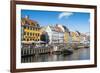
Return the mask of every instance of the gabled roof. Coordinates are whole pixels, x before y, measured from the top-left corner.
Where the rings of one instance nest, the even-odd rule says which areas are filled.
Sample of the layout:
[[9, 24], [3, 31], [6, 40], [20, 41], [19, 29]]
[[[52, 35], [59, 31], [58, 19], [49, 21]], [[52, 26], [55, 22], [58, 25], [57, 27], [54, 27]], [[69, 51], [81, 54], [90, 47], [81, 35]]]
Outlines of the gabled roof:
[[63, 27], [66, 32], [70, 32], [68, 28], [65, 26], [63, 26]]
[[73, 36], [80, 36], [76, 33], [78, 32], [70, 32], [70, 35]]
[[63, 31], [60, 27], [54, 26], [49, 26], [52, 31], [60, 32], [64, 32]]
[[26, 18], [21, 18], [21, 25], [26, 25], [27, 24], [33, 26], [38, 26], [39, 28], [39, 25], [37, 21]]
[[55, 31], [55, 27], [54, 26], [50, 26], [49, 24], [50, 29], [53, 31]]
[[63, 32], [63, 31], [60, 27], [56, 26], [55, 25], [55, 30], [59, 32]]

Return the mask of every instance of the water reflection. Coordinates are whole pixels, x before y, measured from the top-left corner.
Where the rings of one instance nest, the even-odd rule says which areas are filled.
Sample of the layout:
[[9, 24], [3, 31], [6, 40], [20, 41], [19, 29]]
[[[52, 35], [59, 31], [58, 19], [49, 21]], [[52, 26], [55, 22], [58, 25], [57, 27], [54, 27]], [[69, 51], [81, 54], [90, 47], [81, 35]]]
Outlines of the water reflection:
[[66, 55], [60, 54], [59, 55], [55, 54], [45, 54], [32, 56], [24, 57], [21, 58], [21, 62], [23, 63], [34, 62], [43, 62], [56, 61], [62, 61], [75, 60], [86, 60], [90, 59], [90, 49], [88, 48], [80, 48], [82, 49], [74, 50], [74, 53], [70, 55]]

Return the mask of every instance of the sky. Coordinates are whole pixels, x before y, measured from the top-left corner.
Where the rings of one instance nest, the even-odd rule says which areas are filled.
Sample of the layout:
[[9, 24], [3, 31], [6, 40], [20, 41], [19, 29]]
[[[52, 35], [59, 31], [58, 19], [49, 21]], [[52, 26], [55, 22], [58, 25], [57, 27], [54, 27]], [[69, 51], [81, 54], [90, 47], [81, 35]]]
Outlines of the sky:
[[29, 19], [37, 21], [40, 25], [41, 26], [53, 25], [60, 24], [65, 26], [71, 31], [79, 31], [83, 33], [90, 32], [90, 22], [89, 24], [90, 17], [90, 13], [76, 12], [67, 12], [53, 11], [47, 11], [33, 10], [21, 10], [21, 18], [24, 18], [25, 16], [29, 16]]

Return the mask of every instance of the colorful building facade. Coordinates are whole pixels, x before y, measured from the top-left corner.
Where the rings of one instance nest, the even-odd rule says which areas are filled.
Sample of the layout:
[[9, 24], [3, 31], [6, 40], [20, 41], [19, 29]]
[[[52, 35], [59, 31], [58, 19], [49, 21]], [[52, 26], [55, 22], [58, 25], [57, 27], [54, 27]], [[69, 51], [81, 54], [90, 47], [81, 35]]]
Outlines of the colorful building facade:
[[75, 32], [70, 32], [70, 33], [72, 40], [73, 43], [80, 43], [81, 37], [79, 33]]
[[26, 18], [22, 18], [21, 21], [21, 25], [22, 31], [21, 29], [22, 34], [21, 32], [22, 38], [21, 40], [24, 41], [28, 42], [31, 41], [39, 41], [40, 39], [40, 28], [39, 24], [35, 21], [34, 20], [30, 20], [29, 17], [24, 17]]
[[44, 27], [44, 31], [48, 33], [49, 37], [49, 41], [50, 39], [49, 44], [51, 44], [64, 43], [64, 33], [62, 29], [60, 27], [56, 26], [46, 26], [48, 27]]

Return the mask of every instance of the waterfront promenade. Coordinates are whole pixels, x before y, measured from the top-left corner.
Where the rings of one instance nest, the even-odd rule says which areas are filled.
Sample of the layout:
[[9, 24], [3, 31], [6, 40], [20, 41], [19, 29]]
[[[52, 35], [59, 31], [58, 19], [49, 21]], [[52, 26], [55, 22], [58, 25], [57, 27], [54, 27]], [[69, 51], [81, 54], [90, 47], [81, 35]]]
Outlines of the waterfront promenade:
[[49, 62], [58, 61], [65, 61], [78, 60], [89, 60], [90, 58], [90, 48], [83, 48], [75, 50], [74, 51], [73, 53], [69, 55], [57, 54], [43, 54], [35, 56], [30, 56], [22, 57], [21, 62], [24, 63], [37, 62], [47, 62], [51, 61]]
[[[76, 60], [75, 56], [76, 57], [78, 58], [76, 59], [81, 59], [81, 56], [83, 60], [84, 59], [87, 59], [87, 56], [89, 59], [88, 55], [89, 57], [89, 46], [88, 45], [78, 44], [71, 44], [73, 43], [69, 44], [65, 45], [67, 44], [59, 44], [45, 45], [43, 44], [39, 46], [40, 45], [36, 46], [30, 45], [29, 44], [25, 46], [24, 44], [21, 50], [21, 55], [22, 59], [21, 57], [22, 60], [20, 61], [25, 62], [29, 62], [25, 60], [33, 58], [32, 59], [32, 61], [36, 59], [37, 63], [38, 62], [38, 58], [42, 58], [41, 59], [43, 58], [45, 60], [44, 58], [46, 57], [48, 61], [49, 59], [50, 58], [48, 57], [53, 58], [55, 57], [53, 56], [61, 57], [63, 58], [61, 59], [62, 61], [65, 55], [66, 57], [64, 58], [67, 60], [66, 58], [68, 58], [68, 60], [73, 59], [75, 58]], [[57, 61], [58, 59], [55, 60], [55, 58], [54, 60], [52, 59], [52, 61]], [[51, 55], [52, 55], [52, 56], [48, 56]], [[81, 55], [82, 53], [82, 56]]]

